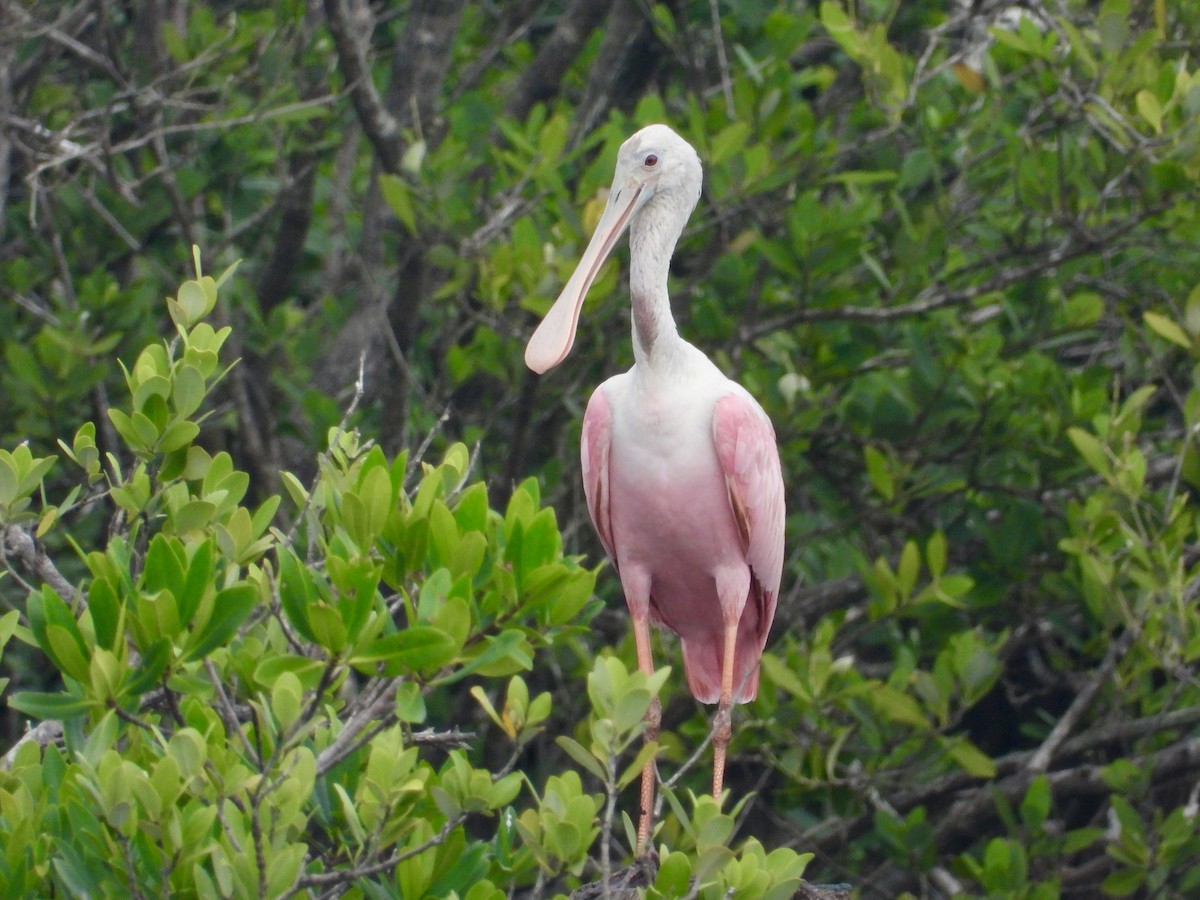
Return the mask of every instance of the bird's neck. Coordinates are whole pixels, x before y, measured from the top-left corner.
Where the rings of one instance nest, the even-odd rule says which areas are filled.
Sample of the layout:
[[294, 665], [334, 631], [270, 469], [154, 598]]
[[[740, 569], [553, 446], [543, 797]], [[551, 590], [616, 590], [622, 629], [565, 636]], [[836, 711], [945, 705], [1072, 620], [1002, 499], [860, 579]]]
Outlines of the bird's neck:
[[682, 220], [668, 204], [659, 205], [666, 197], [652, 199], [630, 225], [630, 283], [634, 356], [638, 365], [652, 368], [670, 358], [681, 340], [671, 310], [667, 285], [670, 260], [682, 229]]

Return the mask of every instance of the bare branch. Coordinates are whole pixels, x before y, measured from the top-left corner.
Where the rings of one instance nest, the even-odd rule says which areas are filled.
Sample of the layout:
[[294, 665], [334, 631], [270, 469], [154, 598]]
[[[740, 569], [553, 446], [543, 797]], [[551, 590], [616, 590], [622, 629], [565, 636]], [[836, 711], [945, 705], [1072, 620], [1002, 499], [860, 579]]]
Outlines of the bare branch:
[[1024, 259], [1034, 255], [1032, 260], [1002, 269], [984, 282], [952, 291], [941, 281], [922, 289], [914, 301], [891, 307], [850, 306], [822, 309], [802, 308], [743, 329], [743, 339], [752, 340], [799, 323], [825, 321], [852, 321], [881, 322], [911, 317], [947, 307], [963, 305], [979, 297], [1000, 291], [1010, 286], [1051, 271], [1056, 266], [1104, 248], [1110, 251], [1117, 239], [1127, 234], [1143, 222], [1168, 208], [1164, 203], [1143, 210], [1101, 233], [1083, 234], [1075, 231], [1069, 232], [1054, 246], [1037, 251], [1030, 248], [1014, 251], [1013, 257]]
[[401, 679], [381, 679], [369, 685], [357, 699], [357, 706], [338, 735], [316, 758], [316, 773], [318, 777], [322, 776], [361, 745], [363, 735], [371, 725], [381, 719], [393, 705], [396, 689]]
[[21, 749], [27, 743], [36, 743], [39, 747], [44, 748], [62, 739], [63, 733], [63, 727], [61, 721], [55, 720], [46, 720], [25, 732], [0, 760], [0, 770], [9, 771]]
[[50, 587], [63, 599], [73, 605], [86, 605], [86, 600], [68, 580], [61, 573], [31, 533], [18, 526], [9, 524], [0, 527], [0, 562], [8, 568], [10, 559], [18, 560], [26, 572]]
[[1034, 773], [1046, 771], [1056, 752], [1080, 718], [1090, 706], [1102, 686], [1108, 683], [1118, 663], [1132, 645], [1141, 629], [1130, 627], [1111, 643], [1100, 666], [1096, 668], [1069, 708], [1028, 761], [1025, 768]]
[[[373, 24], [368, 21], [366, 29], [352, 22], [346, 0], [323, 0], [323, 6], [342, 74], [346, 80], [359, 121], [386, 171], [394, 173], [399, 171], [403, 148], [403, 141], [397, 120], [386, 108], [374, 84], [365, 52], [359, 34], [364, 31], [369, 32]], [[359, 16], [370, 18], [369, 9], [363, 4], [358, 5]]]
[[341, 869], [328, 872], [305, 875], [299, 879], [287, 896], [292, 896], [309, 888], [337, 885], [378, 874], [394, 867], [405, 860], [411, 858], [445, 842], [449, 835], [467, 819], [465, 812], [446, 822], [437, 834], [418, 845], [401, 852], [394, 852], [384, 859], [346, 869]]
[[507, 105], [507, 114], [518, 121], [524, 120], [534, 105], [554, 97], [560, 89], [564, 74], [577, 57], [587, 39], [612, 8], [612, 3], [593, 0], [573, 0], [563, 11], [550, 35], [542, 44], [532, 64], [526, 67]]

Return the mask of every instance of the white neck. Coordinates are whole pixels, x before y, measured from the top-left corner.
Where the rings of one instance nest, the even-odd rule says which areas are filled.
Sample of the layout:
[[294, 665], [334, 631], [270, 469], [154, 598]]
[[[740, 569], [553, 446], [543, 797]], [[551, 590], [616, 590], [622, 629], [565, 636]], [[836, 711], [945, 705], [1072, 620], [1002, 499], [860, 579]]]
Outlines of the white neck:
[[680, 208], [669, 194], [664, 193], [652, 198], [639, 212], [630, 224], [630, 286], [632, 307], [633, 344], [635, 360], [638, 364], [652, 368], [669, 357], [681, 340], [671, 311], [667, 285], [670, 260], [690, 210]]

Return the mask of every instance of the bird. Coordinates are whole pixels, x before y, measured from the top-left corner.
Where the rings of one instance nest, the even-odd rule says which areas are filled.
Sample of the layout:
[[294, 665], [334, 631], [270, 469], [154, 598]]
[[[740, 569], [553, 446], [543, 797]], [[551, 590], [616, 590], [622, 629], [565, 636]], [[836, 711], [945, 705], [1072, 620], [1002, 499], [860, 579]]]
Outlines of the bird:
[[[629, 277], [634, 365], [606, 380], [592, 394], [584, 415], [580, 451], [585, 498], [592, 523], [620, 581], [631, 617], [639, 670], [654, 673], [649, 625], [662, 626], [680, 636], [687, 685], [698, 702], [718, 705], [712, 728], [714, 798], [722, 795], [733, 704], [752, 701], [758, 694], [760, 660], [776, 610], [784, 557], [785, 489], [774, 428], [763, 408], [746, 389], [726, 376], [703, 352], [680, 336], [670, 305], [667, 276], [673, 251], [700, 197], [703, 171], [697, 151], [666, 124], [652, 124], [637, 131], [621, 145], [604, 211], [571, 277], [526, 344], [525, 365], [540, 375], [563, 362], [573, 346], [584, 299], [599, 270], [627, 229], [630, 243]], [[657, 770], [652, 759], [642, 772], [637, 852], [644, 852], [652, 827]], [[655, 698], [646, 715], [645, 740], [657, 740], [662, 708]]]

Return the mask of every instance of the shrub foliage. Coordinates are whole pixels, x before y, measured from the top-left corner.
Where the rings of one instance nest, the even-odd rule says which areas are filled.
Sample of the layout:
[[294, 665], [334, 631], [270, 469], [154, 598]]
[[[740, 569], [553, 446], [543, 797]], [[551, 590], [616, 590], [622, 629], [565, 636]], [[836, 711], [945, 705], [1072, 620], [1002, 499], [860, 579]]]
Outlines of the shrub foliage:
[[[652, 896], [793, 896], [804, 879], [849, 883], [864, 896], [1166, 896], [1200, 889], [1198, 540], [1200, 296], [1200, 7], [1195, 2], [1026, 4], [611, 2], [481, 4], [422, 0], [395, 11], [361, 2], [108, 5], [78, 0], [0, 10], [0, 577], [5, 753], [0, 769], [0, 891], [11, 896], [555, 896], [618, 873]], [[671, 284], [682, 331], [760, 398], [777, 426], [788, 487], [788, 561], [758, 701], [738, 709], [725, 804], [704, 795], [708, 714], [687, 696], [669, 638], [652, 679], [636, 671], [618, 588], [589, 529], [576, 475], [579, 423], [589, 387], [632, 361], [620, 261], [598, 278], [572, 360], [543, 381], [522, 370], [521, 344], [568, 274], [601, 208], [618, 143], [649, 120], [666, 120], [695, 143], [707, 168], [704, 198], [677, 252]], [[665, 783], [655, 865], [631, 865], [633, 781], [653, 753]], [[658, 744], [642, 746], [641, 717], [656, 694], [666, 710]]]

